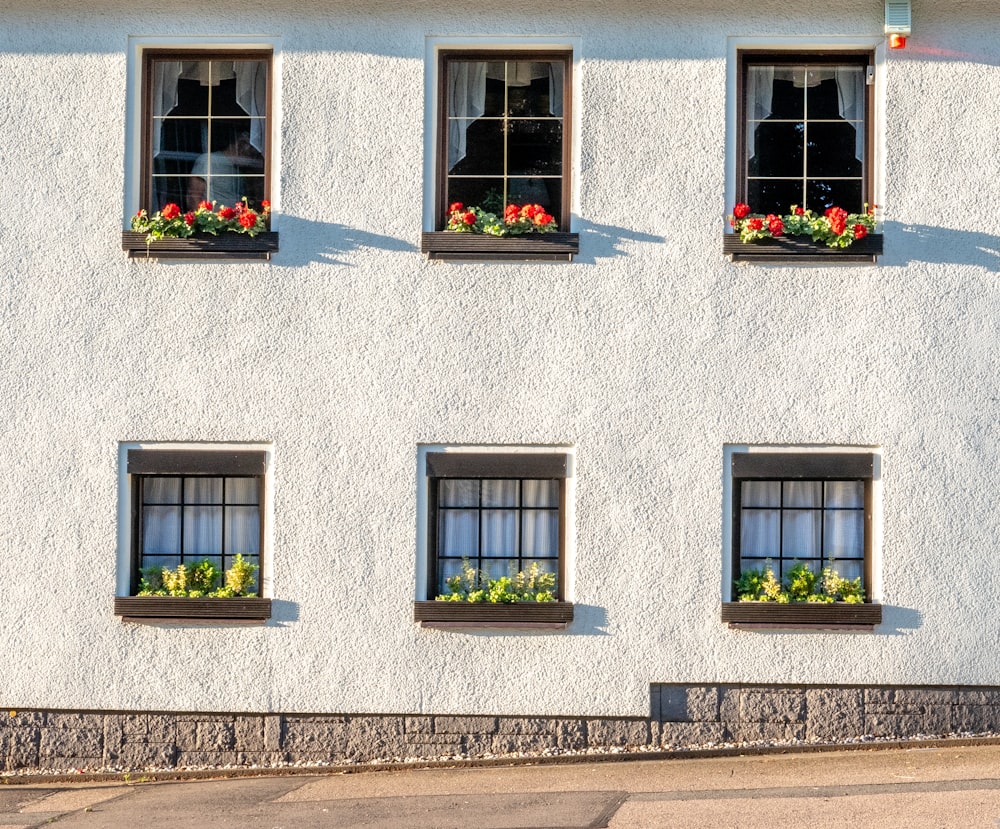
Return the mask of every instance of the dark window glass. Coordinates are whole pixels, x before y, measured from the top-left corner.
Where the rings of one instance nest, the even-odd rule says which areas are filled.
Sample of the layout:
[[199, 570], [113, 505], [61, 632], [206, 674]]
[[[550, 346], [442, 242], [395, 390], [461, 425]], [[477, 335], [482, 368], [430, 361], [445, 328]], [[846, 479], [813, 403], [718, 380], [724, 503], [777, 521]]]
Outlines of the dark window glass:
[[745, 200], [756, 213], [787, 214], [793, 204], [821, 213], [834, 204], [850, 212], [861, 212], [868, 197], [869, 161], [867, 157], [869, 121], [867, 74], [869, 55], [823, 58], [744, 55], [741, 70], [741, 94], [744, 142], [740, 149], [742, 174], [739, 184], [740, 200]]
[[268, 198], [268, 107], [270, 56], [262, 53], [249, 56], [204, 55], [200, 53], [148, 54], [144, 106], [145, 131], [142, 191], [143, 207], [154, 213], [170, 202], [185, 210], [194, 210], [201, 201], [215, 201], [218, 206], [231, 206], [245, 197], [252, 208], [258, 209], [262, 200]]
[[539, 204], [558, 220], [563, 230], [567, 220], [565, 161], [567, 154], [565, 123], [570, 56], [536, 59], [515, 56], [505, 59], [488, 55], [477, 59], [447, 56], [443, 60], [443, 97], [447, 101], [442, 142], [443, 179], [440, 212], [443, 217], [449, 204], [459, 202], [501, 215], [508, 204]]

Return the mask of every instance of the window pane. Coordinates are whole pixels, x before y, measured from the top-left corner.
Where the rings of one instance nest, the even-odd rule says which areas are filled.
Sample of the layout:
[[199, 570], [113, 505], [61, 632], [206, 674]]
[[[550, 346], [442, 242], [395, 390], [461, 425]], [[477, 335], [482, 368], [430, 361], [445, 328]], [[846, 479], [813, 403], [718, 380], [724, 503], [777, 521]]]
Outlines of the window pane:
[[863, 208], [862, 181], [858, 180], [834, 181], [816, 181], [810, 180], [806, 185], [807, 194], [805, 206], [817, 213], [822, 213], [831, 206], [838, 206], [850, 212], [860, 212]]
[[503, 479], [483, 479], [482, 484], [482, 504], [486, 507], [519, 507], [519, 481]]
[[[463, 573], [463, 563], [461, 560], [449, 559], [443, 559], [438, 561], [438, 585], [437, 589], [439, 593], [448, 593], [446, 582], [447, 580]], [[476, 562], [472, 562], [472, 566], [476, 568]]]
[[232, 506], [225, 509], [225, 555], [234, 555], [239, 552], [245, 555], [259, 555], [260, 535], [259, 510], [257, 506]]
[[522, 482], [523, 500], [523, 505], [527, 507], [559, 507], [559, 480], [539, 480], [529, 479]]
[[744, 509], [741, 514], [740, 529], [741, 537], [740, 548], [742, 557], [777, 557], [779, 553], [780, 525], [780, 511], [775, 509], [762, 510], [758, 509]]
[[497, 579], [503, 577], [513, 577], [518, 571], [518, 561], [510, 559], [483, 559], [481, 570], [491, 579]]
[[833, 563], [833, 568], [837, 574], [841, 577], [852, 581], [858, 578], [862, 578], [862, 585], [864, 582], [863, 561], [835, 560]]
[[184, 479], [184, 499], [186, 504], [222, 504], [222, 478], [192, 477]]
[[[550, 98], [550, 92], [554, 97], [561, 95], [561, 75], [552, 69], [550, 62], [520, 61], [508, 61], [506, 65], [507, 77], [507, 113], [513, 117], [560, 115], [560, 109]], [[553, 93], [553, 85], [558, 87]]]
[[508, 193], [508, 202], [522, 206], [526, 204], [539, 204], [558, 220], [561, 209], [561, 179], [555, 178], [513, 178], [507, 181]]
[[450, 509], [440, 511], [439, 518], [439, 555], [453, 557], [476, 557], [478, 553], [478, 512], [474, 510], [458, 510]]
[[181, 559], [180, 555], [145, 555], [144, 553], [140, 570], [145, 570], [148, 568], [153, 568], [160, 569], [165, 568], [173, 570], [181, 563]]
[[222, 507], [216, 506], [193, 506], [184, 508], [184, 519], [183, 542], [184, 554], [186, 559], [222, 553]]
[[825, 515], [824, 536], [824, 546], [826, 555], [837, 558], [842, 557], [864, 557], [864, 513], [860, 511], [827, 511]]
[[788, 213], [792, 204], [803, 206], [805, 201], [803, 188], [805, 183], [801, 179], [788, 181], [783, 180], [749, 179], [748, 184], [748, 201], [754, 212], [766, 214], [771, 213], [782, 215]]
[[522, 555], [535, 557], [558, 556], [559, 530], [559, 515], [557, 510], [524, 510], [522, 514], [523, 532], [523, 544]]
[[230, 504], [259, 504], [259, 480], [254, 478], [225, 478], [225, 503]]
[[180, 507], [146, 506], [143, 510], [142, 552], [145, 560], [150, 556], [179, 556], [181, 551], [180, 546]]
[[509, 176], [541, 176], [561, 175], [562, 170], [562, 123], [556, 120], [511, 120], [509, 124], [507, 137], [508, 171]]
[[480, 480], [467, 479], [441, 479], [439, 483], [439, 502], [441, 507], [474, 507], [479, 505]]
[[820, 539], [821, 513], [817, 510], [784, 510], [783, 515], [782, 538], [782, 558], [799, 559], [813, 559], [822, 558]]
[[501, 217], [504, 208], [506, 195], [505, 182], [502, 177], [490, 178], [460, 178], [448, 177], [447, 182], [447, 199], [448, 203], [460, 202], [467, 206], [478, 206]]
[[766, 122], [756, 126], [754, 138], [755, 155], [751, 157], [748, 166], [749, 175], [784, 177], [798, 177], [804, 174], [804, 159], [803, 152], [805, 127], [803, 123]]
[[175, 477], [145, 477], [143, 481], [143, 499], [145, 504], [176, 504], [180, 502], [181, 478]]
[[744, 507], [779, 507], [781, 502], [781, 481], [743, 481], [741, 491], [741, 502]]
[[482, 557], [515, 557], [519, 555], [518, 532], [518, 510], [482, 510]]
[[835, 508], [853, 508], [860, 509], [864, 507], [864, 481], [828, 481], [826, 485], [825, 506]]
[[861, 176], [862, 171], [861, 161], [855, 157], [856, 130], [854, 125], [844, 122], [838, 123], [811, 123], [809, 127], [809, 136], [807, 157], [808, 177], [830, 177]]
[[[459, 139], [464, 137], [465, 151], [464, 157], [448, 171], [452, 175], [472, 176], [493, 175], [502, 175], [504, 171], [505, 123], [502, 119], [480, 118], [468, 125], [464, 136], [458, 135]], [[450, 135], [460, 127], [453, 122], [449, 125]]]
[[822, 503], [822, 481], [785, 481], [784, 486], [784, 504], [785, 508], [794, 507], [820, 507]]

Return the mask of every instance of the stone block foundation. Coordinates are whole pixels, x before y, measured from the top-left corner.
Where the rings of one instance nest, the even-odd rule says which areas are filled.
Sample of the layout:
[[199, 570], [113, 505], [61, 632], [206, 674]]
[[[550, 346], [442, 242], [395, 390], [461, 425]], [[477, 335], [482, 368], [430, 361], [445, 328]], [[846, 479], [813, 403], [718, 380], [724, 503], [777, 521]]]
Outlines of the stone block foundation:
[[647, 750], [697, 748], [736, 743], [784, 742], [837, 743], [864, 737], [895, 739], [1000, 732], [1000, 688], [717, 685], [652, 684], [650, 716], [637, 718], [468, 716], [442, 715], [326, 715], [230, 713], [110, 712], [0, 709], [0, 772], [33, 769], [53, 771], [178, 769], [209, 766], [272, 766], [298, 763], [341, 764], [497, 756], [510, 754], [636, 748]]

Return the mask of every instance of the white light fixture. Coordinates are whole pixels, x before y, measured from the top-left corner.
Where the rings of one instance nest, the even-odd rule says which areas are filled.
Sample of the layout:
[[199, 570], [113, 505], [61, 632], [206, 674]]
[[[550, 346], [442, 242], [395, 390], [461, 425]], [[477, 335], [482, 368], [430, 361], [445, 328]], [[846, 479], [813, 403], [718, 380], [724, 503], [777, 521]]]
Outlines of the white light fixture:
[[911, 0], [885, 0], [885, 34], [911, 35]]

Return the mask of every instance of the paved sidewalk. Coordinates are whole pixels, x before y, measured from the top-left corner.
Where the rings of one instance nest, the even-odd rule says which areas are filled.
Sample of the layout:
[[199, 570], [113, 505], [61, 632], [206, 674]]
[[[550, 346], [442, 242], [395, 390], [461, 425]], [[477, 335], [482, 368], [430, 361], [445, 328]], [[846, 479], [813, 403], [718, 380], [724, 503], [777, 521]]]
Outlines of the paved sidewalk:
[[687, 829], [691, 827], [739, 827], [745, 829], [806, 826], [911, 829], [950, 827], [1000, 829], [1000, 746], [895, 750], [495, 768], [437, 769], [142, 784], [11, 785], [0, 787], [0, 829], [50, 826], [59, 829], [320, 829], [469, 829]]

